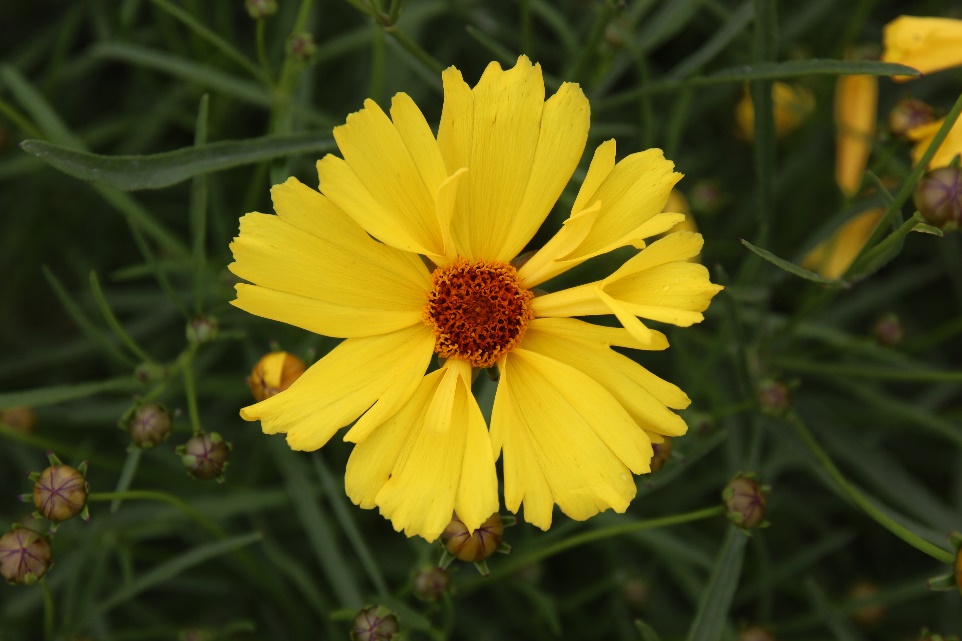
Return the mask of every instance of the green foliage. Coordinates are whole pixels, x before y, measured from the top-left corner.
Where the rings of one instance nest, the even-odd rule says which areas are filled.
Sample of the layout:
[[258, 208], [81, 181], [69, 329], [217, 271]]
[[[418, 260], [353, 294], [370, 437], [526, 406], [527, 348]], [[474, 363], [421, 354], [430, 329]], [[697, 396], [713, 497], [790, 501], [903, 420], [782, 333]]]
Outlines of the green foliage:
[[[896, 85], [886, 75], [915, 75], [914, 69], [868, 60], [844, 60], [850, 45], [880, 44], [883, 26], [905, 9], [897, 3], [775, 0], [282, 0], [271, 17], [253, 21], [240, 3], [195, 0], [75, 0], [53, 10], [48, 2], [0, 2], [0, 409], [35, 408], [38, 425], [23, 429], [11, 414], [0, 414], [0, 528], [20, 520], [33, 509], [16, 498], [31, 491], [25, 474], [45, 467], [45, 450], [89, 464], [91, 522], [64, 522], [52, 540], [56, 563], [40, 586], [0, 586], [0, 641], [209, 638], [267, 640], [345, 639], [358, 608], [380, 604], [396, 612], [407, 639], [733, 639], [749, 624], [770, 630], [775, 639], [915, 639], [924, 626], [945, 636], [962, 634], [962, 597], [926, 588], [926, 580], [950, 572], [955, 553], [946, 535], [962, 528], [962, 245], [958, 237], [920, 222], [908, 203], [923, 168], [911, 166], [907, 146], [883, 130], [888, 108], [910, 94], [933, 104], [950, 122], [962, 112], [962, 74], [957, 69]], [[229, 305], [236, 280], [226, 269], [239, 216], [271, 211], [270, 186], [293, 175], [316, 186], [315, 160], [336, 149], [330, 132], [369, 97], [386, 106], [394, 93], [404, 91], [436, 126], [441, 107], [439, 70], [455, 64], [473, 84], [491, 59], [509, 66], [521, 52], [542, 63], [550, 92], [566, 81], [579, 82], [593, 103], [589, 148], [574, 179], [532, 246], [539, 246], [560, 227], [593, 150], [604, 139], [617, 138], [619, 155], [659, 146], [687, 178], [679, 184], [706, 239], [701, 261], [726, 288], [696, 328], [664, 328], [672, 348], [634, 357], [692, 397], [688, 435], [673, 441], [674, 453], [663, 469], [638, 478], [638, 496], [624, 515], [606, 513], [582, 524], [558, 515], [547, 533], [522, 523], [505, 531], [511, 554], [489, 558], [490, 577], [465, 564], [451, 565], [453, 592], [431, 604], [417, 601], [411, 593], [412, 572], [441, 558], [441, 548], [395, 532], [377, 513], [353, 506], [344, 494], [343, 471], [351, 447], [336, 437], [320, 453], [291, 452], [282, 440], [242, 421], [237, 409], [252, 402], [243, 377], [274, 342], [308, 360], [325, 355], [337, 342], [245, 314]], [[879, 129], [860, 194], [843, 198], [832, 179], [834, 80], [848, 73], [880, 76]], [[842, 278], [829, 279], [800, 265], [807, 252], [845, 222], [870, 206], [887, 210], [868, 245]], [[749, 534], [726, 523], [719, 493], [738, 472], [771, 486], [766, 519], [772, 526]], [[186, 475], [174, 448], [196, 433], [218, 433], [233, 444], [226, 482], [196, 481]], [[134, 452], [120, 423], [137, 403], [159, 402], [171, 409], [174, 434], [165, 444]], [[776, 80], [806, 87], [816, 98], [814, 112], [792, 133], [779, 138], [771, 88]], [[782, 417], [762, 415], [755, 389], [768, 378], [788, 383], [795, 406]], [[901, 318], [906, 339], [894, 347], [874, 340], [870, 327], [884, 312]], [[752, 143], [736, 137], [733, 108], [746, 91], [756, 101]], [[318, 49], [307, 63], [286, 55], [290, 34], [312, 33]], [[199, 318], [217, 336], [208, 342], [186, 340], [185, 327]], [[583, 282], [606, 276], [613, 266], [604, 257], [575, 275]], [[698, 209], [698, 185], [717, 184], [721, 194], [711, 208]], [[944, 3], [924, 0], [911, 6], [913, 15], [939, 15]], [[493, 386], [480, 377], [476, 394], [490, 403]], [[882, 606], [881, 623], [866, 623], [867, 606]], [[875, 585], [870, 597], [852, 594], [859, 581]], [[952, 590], [952, 576], [940, 576], [929, 587]]]

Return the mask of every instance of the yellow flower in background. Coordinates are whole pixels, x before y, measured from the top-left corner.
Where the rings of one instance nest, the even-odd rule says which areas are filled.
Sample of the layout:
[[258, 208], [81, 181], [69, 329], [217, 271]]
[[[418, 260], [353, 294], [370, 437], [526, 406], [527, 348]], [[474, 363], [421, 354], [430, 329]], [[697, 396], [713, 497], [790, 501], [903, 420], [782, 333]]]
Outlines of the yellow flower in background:
[[[683, 216], [660, 213], [679, 176], [658, 149], [634, 153], [616, 163], [614, 140], [597, 148], [567, 221], [556, 235], [519, 268], [512, 265], [548, 215], [579, 162], [587, 140], [590, 105], [577, 84], [565, 83], [546, 101], [541, 68], [522, 56], [509, 71], [492, 62], [472, 89], [453, 66], [443, 73], [444, 103], [437, 137], [407, 94], [395, 95], [388, 117], [372, 100], [333, 132], [343, 159], [330, 154], [318, 162], [320, 193], [293, 178], [271, 189], [276, 215], [246, 214], [233, 244], [232, 272], [253, 284], [239, 283], [234, 305], [254, 314], [345, 340], [306, 371], [289, 389], [240, 411], [245, 420], [260, 420], [265, 433], [286, 433], [289, 446], [302, 451], [320, 448], [341, 428], [354, 423], [343, 439], [355, 443], [344, 480], [349, 497], [362, 508], [377, 508], [399, 530], [434, 541], [455, 513], [472, 532], [499, 508], [495, 460], [503, 455], [505, 505], [542, 529], [550, 527], [554, 503], [571, 518], [582, 520], [608, 508], [623, 512], [636, 492], [633, 475], [649, 471], [653, 442], [686, 432], [685, 422], [672, 411], [690, 404], [684, 392], [611, 348], [666, 349], [666, 336], [642, 323], [641, 318], [683, 326], [696, 324], [720, 287], [711, 283], [704, 267], [684, 261], [700, 252], [702, 236], [688, 232], [673, 233], [648, 245], [606, 279], [536, 297], [532, 289], [588, 259], [667, 231]], [[496, 366], [500, 374], [489, 431], [471, 388], [477, 369]], [[623, 327], [598, 326], [571, 317], [614, 314]], [[427, 373], [437, 352], [441, 366]]]
[[[962, 154], [962, 117], [955, 122], [928, 165], [929, 170], [949, 166], [957, 154]], [[934, 139], [944, 122], [944, 118], [911, 130], [907, 134], [908, 139], [915, 142], [912, 152], [913, 166], [918, 163]]]
[[840, 76], [836, 84], [835, 107], [836, 142], [836, 181], [840, 189], [848, 196], [854, 196], [861, 182], [871, 152], [877, 117], [878, 82], [875, 76], [860, 75]]
[[873, 231], [885, 213], [883, 208], [874, 208], [860, 213], [844, 224], [829, 238], [821, 242], [810, 251], [801, 262], [802, 267], [818, 273], [827, 278], [834, 279], [840, 278], [847, 271], [870, 238]]
[[298, 357], [283, 351], [275, 351], [263, 356], [255, 365], [248, 380], [248, 384], [255, 399], [261, 401], [289, 388], [306, 369], [305, 363]]
[[[682, 192], [676, 188], [671, 191], [667, 202], [663, 210], [664, 213], [673, 213], [682, 214], [686, 217], [670, 229], [667, 233], [679, 232], [681, 231], [694, 232], [698, 231], [694, 218], [691, 214], [688, 200]], [[700, 254], [687, 259], [690, 262], [700, 262]]]
[[[881, 58], [883, 62], [897, 63], [912, 67], [924, 74], [956, 66], [962, 65], [962, 20], [944, 18], [901, 16], [886, 25], [883, 31], [883, 52]], [[911, 80], [913, 76], [897, 76], [892, 79], [899, 81]]]
[[[774, 82], [772, 86], [772, 94], [776, 135], [779, 139], [789, 134], [799, 127], [815, 108], [814, 98], [811, 93], [803, 87], [781, 82]], [[754, 132], [754, 108], [750, 91], [747, 84], [742, 97], [736, 106], [735, 115], [737, 130], [740, 137], [749, 141], [753, 140]]]

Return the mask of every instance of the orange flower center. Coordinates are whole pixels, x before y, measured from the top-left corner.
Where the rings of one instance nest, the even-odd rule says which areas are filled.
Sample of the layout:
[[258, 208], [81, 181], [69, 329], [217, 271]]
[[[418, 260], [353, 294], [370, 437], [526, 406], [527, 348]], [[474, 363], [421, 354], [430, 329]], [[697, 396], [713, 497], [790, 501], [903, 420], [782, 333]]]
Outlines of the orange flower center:
[[460, 259], [451, 265], [436, 269], [432, 275], [432, 287], [425, 310], [424, 321], [433, 329], [436, 340], [435, 351], [443, 358], [460, 358], [470, 361], [474, 367], [485, 368], [493, 366], [500, 358], [518, 345], [533, 314], [529, 304], [533, 296], [532, 292], [522, 287], [515, 268], [507, 263], [484, 261], [473, 263]]

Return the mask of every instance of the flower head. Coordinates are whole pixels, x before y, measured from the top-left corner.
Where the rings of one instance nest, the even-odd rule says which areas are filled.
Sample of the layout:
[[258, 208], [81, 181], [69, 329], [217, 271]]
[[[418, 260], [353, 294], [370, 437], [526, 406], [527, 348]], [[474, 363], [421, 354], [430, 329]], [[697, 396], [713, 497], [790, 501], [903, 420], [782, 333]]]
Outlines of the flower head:
[[[505, 505], [542, 529], [550, 526], [554, 504], [579, 521], [610, 508], [622, 513], [636, 493], [633, 475], [650, 471], [652, 435], [678, 436], [688, 428], [674, 411], [690, 404], [685, 393], [610, 347], [665, 350], [667, 338], [640, 318], [687, 327], [698, 321], [720, 287], [710, 282], [705, 267], [685, 261], [702, 250], [700, 234], [677, 232], [646, 245], [647, 239], [672, 229], [684, 216], [661, 212], [679, 176], [659, 149], [636, 153], [616, 162], [614, 140], [597, 147], [563, 229], [524, 262], [515, 261], [547, 217], [582, 157], [589, 127], [589, 103], [577, 85], [565, 83], [546, 101], [541, 69], [522, 56], [511, 70], [490, 63], [475, 88], [468, 85], [455, 67], [443, 72], [444, 104], [436, 137], [415, 103], [404, 93], [394, 96], [389, 115], [370, 99], [333, 132], [342, 157], [328, 155], [319, 161], [320, 192], [291, 179], [271, 190], [277, 216], [254, 213], [242, 217], [231, 270], [242, 279], [234, 305], [248, 312], [345, 340], [306, 371], [289, 389], [240, 411], [243, 419], [260, 421], [266, 434], [283, 433], [294, 450], [321, 448], [340, 428], [353, 424], [343, 438], [355, 445], [347, 466], [345, 485], [349, 497], [364, 509], [377, 507], [396, 529], [434, 541], [456, 513], [469, 533], [476, 531], [499, 506], [495, 460], [503, 456]], [[584, 285], [536, 296], [535, 288], [589, 259], [621, 247], [644, 247], [614, 274]], [[496, 367], [500, 375], [489, 430], [471, 388], [477, 369]], [[572, 316], [613, 315], [622, 327], [597, 326]], [[441, 366], [428, 372], [436, 353]]]
[[258, 401], [264, 400], [289, 388], [305, 370], [305, 363], [298, 357], [283, 351], [276, 351], [264, 355], [253, 367], [248, 383], [254, 398]]
[[[901, 16], [885, 26], [883, 33], [883, 46], [882, 61], [910, 66], [924, 74], [956, 66], [962, 65], [962, 20], [944, 18]], [[897, 76], [893, 79], [900, 81], [911, 80], [913, 76]]]
[[839, 76], [836, 87], [835, 104], [836, 148], [836, 181], [842, 192], [848, 196], [854, 196], [861, 182], [872, 147], [872, 140], [875, 133], [877, 114], [878, 79], [874, 76], [860, 75]]

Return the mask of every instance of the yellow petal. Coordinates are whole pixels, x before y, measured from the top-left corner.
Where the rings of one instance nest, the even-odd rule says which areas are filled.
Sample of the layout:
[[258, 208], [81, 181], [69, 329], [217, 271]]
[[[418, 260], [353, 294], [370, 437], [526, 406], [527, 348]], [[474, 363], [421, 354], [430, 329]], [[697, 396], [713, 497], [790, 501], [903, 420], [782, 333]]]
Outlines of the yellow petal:
[[519, 279], [524, 287], [530, 289], [569, 269], [578, 263], [569, 265], [559, 259], [569, 254], [578, 246], [587, 235], [601, 210], [601, 201], [596, 201], [590, 208], [582, 210], [565, 220], [561, 229], [540, 249], [524, 263], [518, 271]]
[[460, 381], [470, 388], [472, 369], [470, 362], [456, 358], [452, 358], [447, 360], [443, 366], [444, 376], [439, 384], [432, 400], [428, 407], [425, 419], [428, 429], [440, 433], [444, 433], [450, 428], [453, 417], [453, 410], [455, 399], [455, 390]]
[[[529, 323], [529, 327], [537, 327], [540, 331], [571, 340], [576, 340], [604, 347], [616, 346], [642, 350], [657, 351], [667, 349], [668, 343], [666, 336], [660, 332], [651, 330], [652, 338], [651, 342], [640, 342], [622, 327], [610, 327], [597, 325], [572, 318], [536, 318]], [[523, 338], [521, 347], [524, 347]]]
[[[808, 90], [800, 86], [781, 82], [774, 82], [772, 86], [772, 96], [776, 137], [781, 138], [796, 130], [813, 110], [815, 105], [814, 98]], [[745, 140], [752, 141], [754, 134], [754, 106], [751, 94], [746, 83], [744, 95], [736, 106], [735, 118], [739, 136]]]
[[684, 434], [688, 430], [684, 420], [669, 410], [668, 406], [678, 409], [683, 409], [691, 403], [683, 391], [653, 374], [629, 358], [613, 351], [604, 345], [572, 337], [569, 332], [556, 332], [557, 322], [567, 319], [535, 319], [528, 327], [521, 347], [564, 363], [580, 371], [603, 386], [628, 412], [634, 421], [646, 431], [673, 436]]
[[[882, 61], [906, 65], [917, 69], [924, 74], [956, 66], [962, 65], [962, 20], [943, 18], [901, 16], [886, 25], [883, 31], [883, 46]], [[900, 81], [910, 80], [913, 76], [898, 76], [893, 79]]]
[[499, 510], [498, 483], [494, 456], [486, 423], [477, 402], [470, 393], [470, 382], [463, 380], [454, 408], [452, 423], [458, 426], [463, 426], [466, 431], [465, 440], [465, 452], [454, 510], [470, 532], [474, 532], [488, 517]]
[[[953, 161], [956, 155], [962, 154], [962, 117], [954, 123], [941, 145], [930, 161], [928, 168], [933, 169], [949, 166]], [[909, 138], [917, 141], [912, 151], [913, 165], [917, 164], [930, 146], [943, 123], [944, 118], [936, 122], [913, 129], [908, 132]]]
[[843, 193], [849, 196], [855, 195], [861, 182], [871, 150], [876, 126], [878, 83], [877, 76], [840, 76], [836, 85], [835, 107], [836, 141], [836, 181]]
[[550, 502], [557, 503], [563, 512], [575, 520], [584, 520], [609, 507], [622, 513], [636, 493], [632, 473], [648, 472], [652, 452], [648, 437], [610, 393], [595, 381], [574, 368], [540, 354], [519, 348], [508, 354], [503, 365], [492, 416], [492, 441], [502, 444], [506, 507], [515, 512], [523, 501], [525, 508], [525, 519], [543, 529], [550, 525]]
[[409, 328], [380, 336], [347, 339], [307, 370], [289, 389], [261, 402], [241, 409], [241, 418], [250, 421], [260, 420], [265, 433], [287, 433], [287, 440], [292, 449], [314, 450], [323, 446], [337, 430], [355, 420], [389, 389], [399, 381], [420, 377], [430, 361], [434, 347], [434, 335], [425, 325], [419, 324]]
[[[629, 306], [638, 316], [685, 326], [701, 320], [701, 312], [708, 308], [711, 300], [722, 288], [710, 282], [708, 271], [702, 265], [688, 262], [674, 262], [655, 266], [612, 281], [604, 286], [604, 291], [613, 298]], [[639, 307], [659, 311], [640, 312]]]
[[429, 194], [433, 195], [448, 176], [441, 153], [430, 127], [420, 110], [411, 98], [406, 93], [398, 93], [393, 97], [390, 112], [393, 123], [406, 147]]
[[444, 93], [442, 112], [438, 130], [437, 141], [449, 175], [461, 168], [468, 167], [471, 159], [474, 124], [474, 95], [470, 87], [465, 83], [459, 70], [454, 67], [449, 67], [442, 72], [442, 81]]
[[587, 209], [589, 201], [598, 200], [594, 197], [600, 187], [612, 172], [616, 164], [616, 142], [613, 138], [604, 142], [596, 148], [583, 181], [571, 210], [572, 214]]
[[821, 242], [810, 251], [801, 262], [802, 267], [814, 271], [828, 278], [836, 279], [844, 275], [867, 242], [885, 212], [881, 207], [860, 213], [844, 224], [829, 238]]

